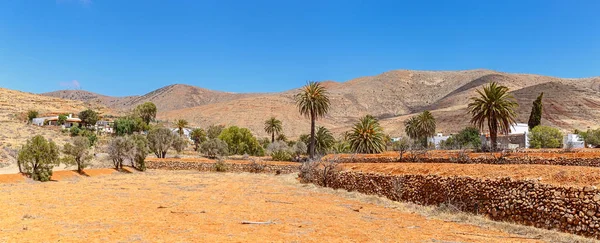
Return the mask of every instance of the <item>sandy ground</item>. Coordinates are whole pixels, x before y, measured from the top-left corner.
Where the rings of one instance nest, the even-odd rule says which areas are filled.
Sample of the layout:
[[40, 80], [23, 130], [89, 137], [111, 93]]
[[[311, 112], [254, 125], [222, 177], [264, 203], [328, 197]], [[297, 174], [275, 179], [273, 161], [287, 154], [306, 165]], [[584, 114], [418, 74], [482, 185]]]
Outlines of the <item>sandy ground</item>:
[[514, 179], [531, 179], [538, 180], [542, 183], [555, 185], [579, 187], [588, 186], [595, 186], [600, 187], [600, 168], [596, 167], [568, 166], [536, 165], [502, 165], [480, 164], [431, 163], [351, 163], [341, 165], [346, 169], [356, 171], [403, 175], [408, 174], [433, 175], [446, 176], [469, 176], [479, 178], [487, 178], [491, 179], [503, 177], [510, 177]]
[[[472, 225], [426, 218], [421, 215], [321, 192], [312, 185], [298, 184], [294, 175], [278, 176], [268, 175], [221, 173], [202, 173], [190, 171], [151, 171], [142, 173], [120, 173], [88, 177], [72, 177], [56, 182], [39, 183], [30, 181], [26, 183], [0, 184], [0, 213], [1, 217], [0, 242], [69, 242], [76, 241], [99, 242], [324, 242], [521, 242], [532, 240], [493, 229], [487, 229]], [[242, 224], [241, 221], [273, 222], [271, 224]]]

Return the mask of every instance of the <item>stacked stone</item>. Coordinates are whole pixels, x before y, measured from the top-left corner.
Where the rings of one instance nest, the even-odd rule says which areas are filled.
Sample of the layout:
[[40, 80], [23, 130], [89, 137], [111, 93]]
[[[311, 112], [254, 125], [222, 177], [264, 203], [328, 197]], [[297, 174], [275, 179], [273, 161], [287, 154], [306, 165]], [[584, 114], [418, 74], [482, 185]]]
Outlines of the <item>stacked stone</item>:
[[392, 200], [412, 202], [423, 205], [449, 205], [465, 212], [485, 215], [493, 220], [507, 221], [540, 228], [551, 229], [600, 239], [600, 190], [590, 186], [582, 188], [568, 188], [542, 184], [536, 181], [524, 180], [514, 180], [510, 178], [488, 179], [482, 179], [466, 177], [444, 177], [433, 175], [400, 175], [396, 176], [379, 174], [343, 171], [326, 175], [328, 180], [323, 180], [323, 175], [313, 178], [313, 183], [323, 185], [323, 181], [327, 181], [327, 186], [336, 189], [342, 189], [386, 197]]
[[[183, 162], [175, 160], [164, 160], [160, 161], [146, 161], [146, 167], [149, 169], [179, 170], [187, 170], [210, 171], [214, 171], [214, 163], [196, 162]], [[279, 173], [284, 174], [297, 173], [299, 169], [299, 165], [278, 165], [264, 164], [264, 169], [261, 173]], [[227, 163], [228, 171], [233, 172], [252, 172], [251, 164], [231, 163]]]
[[[596, 158], [575, 158], [565, 157], [547, 158], [531, 157], [524, 155], [526, 156], [497, 158], [491, 157], [482, 157], [472, 158], [468, 160], [457, 160], [446, 158], [432, 157], [434, 158], [421, 158], [417, 163], [446, 163], [469, 164], [537, 164], [550, 165], [573, 166], [577, 166], [600, 167], [600, 157]], [[416, 162], [409, 161], [406, 157], [400, 162], [398, 157], [366, 157], [356, 156], [358, 157], [335, 158], [336, 161], [340, 163], [414, 163]], [[333, 159], [331, 158], [327, 158], [326, 160]]]

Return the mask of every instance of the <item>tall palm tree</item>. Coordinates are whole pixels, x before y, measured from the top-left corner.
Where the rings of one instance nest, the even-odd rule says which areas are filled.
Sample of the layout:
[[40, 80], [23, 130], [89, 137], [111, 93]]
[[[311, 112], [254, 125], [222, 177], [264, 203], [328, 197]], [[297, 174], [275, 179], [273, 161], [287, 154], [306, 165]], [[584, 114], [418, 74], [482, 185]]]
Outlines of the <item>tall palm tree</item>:
[[386, 145], [384, 140], [385, 136], [382, 128], [379, 123], [377, 119], [368, 115], [362, 118], [361, 118], [359, 122], [355, 124], [349, 136], [350, 145], [353, 152], [360, 153], [365, 153], [369, 154], [376, 153], [380, 153], [384, 151]]
[[314, 158], [315, 152], [315, 122], [319, 117], [323, 117], [329, 110], [330, 102], [328, 97], [328, 93], [324, 87], [318, 82], [311, 82], [301, 88], [301, 93], [296, 94], [295, 98], [297, 106], [299, 110], [300, 114], [310, 118], [311, 120], [311, 137], [309, 145], [309, 154], [310, 158]]
[[265, 126], [264, 129], [268, 134], [271, 134], [272, 138], [271, 142], [274, 143], [275, 141], [275, 134], [280, 134], [282, 130], [282, 122], [274, 117], [271, 117], [271, 118], [265, 121], [264, 126]]
[[412, 139], [416, 140], [420, 140], [423, 144], [423, 146], [427, 146], [427, 138], [435, 135], [436, 125], [436, 121], [432, 114], [428, 111], [424, 111], [420, 114], [412, 117], [405, 121], [405, 131], [408, 136]]
[[335, 139], [330, 131], [324, 127], [319, 126], [321, 127], [318, 127], [315, 136], [315, 151], [319, 153], [317, 154], [324, 155], [325, 155], [330, 148], [334, 145], [335, 141]]
[[469, 112], [472, 116], [471, 123], [482, 131], [486, 123], [489, 130], [493, 150], [497, 150], [497, 133], [500, 132], [507, 134], [510, 132], [510, 126], [516, 123], [515, 120], [517, 115], [515, 111], [518, 105], [513, 96], [508, 91], [509, 89], [505, 86], [493, 82], [488, 85], [483, 87], [483, 90], [476, 90], [480, 97], [472, 97], [471, 101], [468, 105]]
[[187, 121], [183, 119], [180, 119], [176, 121], [175, 126], [177, 127], [179, 135], [182, 136], [184, 135], [184, 133], [183, 129], [189, 124], [188, 121]]

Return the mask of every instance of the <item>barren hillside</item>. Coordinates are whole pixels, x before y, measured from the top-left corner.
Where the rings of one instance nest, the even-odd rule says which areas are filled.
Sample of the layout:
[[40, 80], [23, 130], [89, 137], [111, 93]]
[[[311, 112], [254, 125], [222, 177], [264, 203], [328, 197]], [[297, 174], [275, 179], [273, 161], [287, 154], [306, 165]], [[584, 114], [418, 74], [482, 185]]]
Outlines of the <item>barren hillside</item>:
[[[487, 70], [445, 71], [420, 71], [396, 70], [373, 76], [362, 77], [344, 82], [327, 81], [325, 85], [329, 90], [331, 102], [331, 109], [327, 116], [317, 123], [332, 129], [336, 134], [346, 130], [363, 115], [370, 114], [381, 118], [386, 132], [395, 137], [403, 133], [403, 121], [413, 114], [426, 110], [431, 110], [438, 120], [438, 131], [445, 133], [455, 132], [468, 125], [469, 117], [466, 113], [466, 106], [470, 99], [482, 85], [495, 81], [509, 87], [521, 106], [518, 111], [520, 122], [527, 122], [532, 102], [540, 92], [545, 92], [545, 114], [543, 122], [567, 130], [593, 128], [600, 120], [600, 114], [596, 111], [600, 101], [600, 78], [574, 79], [564, 79], [537, 75], [504, 73]], [[248, 127], [260, 136], [266, 136], [263, 130], [263, 121], [274, 115], [284, 122], [284, 131], [288, 137], [295, 137], [308, 131], [309, 120], [299, 115], [294, 103], [293, 96], [298, 90], [267, 94], [235, 94], [208, 90], [186, 85], [171, 85], [142, 96], [124, 98], [114, 104], [103, 103], [114, 108], [129, 109], [138, 104], [147, 101], [155, 102], [159, 109], [158, 119], [166, 120], [187, 119], [194, 126], [204, 127], [213, 124], [236, 125]]]

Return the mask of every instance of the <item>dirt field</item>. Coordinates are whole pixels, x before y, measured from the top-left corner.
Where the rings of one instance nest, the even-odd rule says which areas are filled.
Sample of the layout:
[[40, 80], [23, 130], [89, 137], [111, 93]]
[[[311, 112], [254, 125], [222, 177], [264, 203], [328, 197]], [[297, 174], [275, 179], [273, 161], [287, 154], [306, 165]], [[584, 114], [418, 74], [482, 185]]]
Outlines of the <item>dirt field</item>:
[[[32, 182], [0, 185], [0, 213], [2, 220], [0, 231], [0, 242], [69, 242], [73, 241], [112, 242], [241, 242], [283, 241], [288, 242], [374, 242], [440, 242], [484, 242], [531, 241], [522, 236], [506, 234], [496, 229], [488, 229], [466, 224], [427, 218], [413, 213], [325, 193], [311, 185], [302, 185], [295, 181], [295, 175], [282, 176], [226, 173], [203, 173], [188, 171], [150, 171], [142, 173], [116, 173], [109, 175], [86, 177], [68, 177], [61, 181], [44, 183]], [[242, 221], [272, 222], [272, 224], [241, 224]]]

